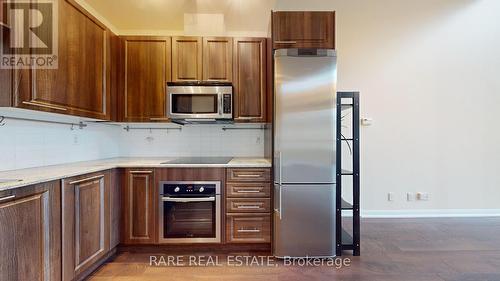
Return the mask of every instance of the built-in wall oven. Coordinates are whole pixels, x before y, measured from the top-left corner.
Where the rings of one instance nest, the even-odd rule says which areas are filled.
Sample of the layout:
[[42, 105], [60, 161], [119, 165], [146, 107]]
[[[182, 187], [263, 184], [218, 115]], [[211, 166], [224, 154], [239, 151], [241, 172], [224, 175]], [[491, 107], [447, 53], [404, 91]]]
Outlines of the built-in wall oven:
[[221, 242], [221, 182], [217, 181], [167, 181], [160, 183], [159, 226], [159, 243], [217, 243]]
[[220, 121], [227, 121], [233, 119], [233, 97], [232, 84], [225, 82], [167, 82], [167, 116], [174, 121], [191, 121], [195, 122]]

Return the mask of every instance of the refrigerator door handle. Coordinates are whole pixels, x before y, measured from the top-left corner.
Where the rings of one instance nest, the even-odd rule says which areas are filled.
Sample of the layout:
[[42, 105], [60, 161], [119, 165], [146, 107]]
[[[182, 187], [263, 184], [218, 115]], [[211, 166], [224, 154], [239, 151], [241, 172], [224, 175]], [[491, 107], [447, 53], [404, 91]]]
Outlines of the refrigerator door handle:
[[279, 188], [279, 218], [281, 221], [282, 217], [283, 208], [282, 205], [282, 190], [283, 188], [280, 183]]
[[[280, 150], [279, 155], [279, 181], [280, 189], [281, 189], [282, 179], [282, 153]], [[280, 199], [280, 203], [281, 205], [281, 201]], [[281, 192], [280, 190], [280, 195], [281, 193]]]

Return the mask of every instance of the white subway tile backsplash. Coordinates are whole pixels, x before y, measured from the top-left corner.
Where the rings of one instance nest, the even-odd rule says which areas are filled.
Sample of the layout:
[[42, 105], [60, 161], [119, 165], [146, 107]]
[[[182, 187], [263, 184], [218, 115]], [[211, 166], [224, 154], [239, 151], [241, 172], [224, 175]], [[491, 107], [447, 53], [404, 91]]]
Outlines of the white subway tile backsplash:
[[[0, 171], [99, 159], [115, 157], [166, 157], [211, 156], [264, 157], [263, 130], [222, 130], [223, 125], [209, 125], [183, 126], [182, 131], [172, 130], [131, 130], [127, 132], [120, 127], [95, 124], [90, 124], [83, 130], [78, 129], [70, 130], [69, 126], [9, 120], [8, 124], [0, 128]], [[241, 125], [232, 125], [232, 127], [258, 127], [254, 124], [243, 124]], [[141, 126], [146, 127], [152, 124], [134, 124], [134, 127]], [[260, 137], [261, 142], [257, 142]]]

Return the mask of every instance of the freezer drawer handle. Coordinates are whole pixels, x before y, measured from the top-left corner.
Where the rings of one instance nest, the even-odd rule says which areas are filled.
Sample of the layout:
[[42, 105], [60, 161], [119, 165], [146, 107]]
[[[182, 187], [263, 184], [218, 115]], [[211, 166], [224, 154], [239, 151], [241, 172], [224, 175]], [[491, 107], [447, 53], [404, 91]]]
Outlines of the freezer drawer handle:
[[178, 198], [166, 197], [162, 197], [162, 201], [165, 202], [179, 202], [183, 203], [192, 202], [211, 202], [215, 201], [215, 197], [197, 198]]
[[238, 229], [237, 232], [242, 233], [258, 233], [262, 231], [259, 229]]

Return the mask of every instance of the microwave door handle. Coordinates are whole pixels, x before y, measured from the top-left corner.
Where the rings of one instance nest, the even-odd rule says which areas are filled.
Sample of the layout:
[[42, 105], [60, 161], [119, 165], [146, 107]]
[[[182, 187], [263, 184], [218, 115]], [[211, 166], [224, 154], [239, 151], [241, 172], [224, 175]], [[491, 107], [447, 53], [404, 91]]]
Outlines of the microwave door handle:
[[218, 95], [218, 114], [221, 115], [223, 114], [223, 96], [220, 92]]

